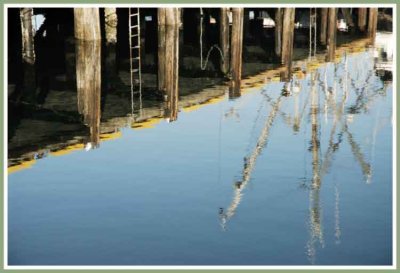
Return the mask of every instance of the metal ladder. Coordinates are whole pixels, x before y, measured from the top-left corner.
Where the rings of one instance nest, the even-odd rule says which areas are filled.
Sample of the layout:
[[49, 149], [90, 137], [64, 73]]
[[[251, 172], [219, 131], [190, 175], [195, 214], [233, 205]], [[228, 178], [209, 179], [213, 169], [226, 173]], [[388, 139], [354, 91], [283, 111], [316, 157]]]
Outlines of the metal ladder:
[[[139, 8], [129, 8], [129, 35], [130, 57], [130, 72], [131, 88], [133, 93], [133, 87], [138, 85], [139, 89], [139, 93], [141, 94], [142, 81], [141, 76], [141, 62], [140, 55], [141, 57], [140, 38], [140, 12]], [[134, 76], [137, 75], [137, 78]]]

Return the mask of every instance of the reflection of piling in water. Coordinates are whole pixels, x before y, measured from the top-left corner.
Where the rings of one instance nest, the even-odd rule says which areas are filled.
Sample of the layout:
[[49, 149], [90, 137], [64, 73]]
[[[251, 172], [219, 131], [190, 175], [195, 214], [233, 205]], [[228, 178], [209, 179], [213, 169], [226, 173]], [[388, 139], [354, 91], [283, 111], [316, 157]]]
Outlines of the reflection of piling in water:
[[229, 55], [229, 19], [228, 15], [229, 11], [229, 8], [221, 8], [220, 11], [220, 47], [222, 51], [223, 59], [221, 58], [220, 62], [220, 66], [221, 72], [225, 74], [229, 72], [229, 60], [230, 62]]
[[275, 103], [267, 119], [263, 129], [258, 139], [256, 146], [250, 155], [244, 158], [244, 167], [242, 173], [242, 180], [235, 182], [235, 187], [234, 196], [232, 201], [230, 205], [225, 212], [221, 208], [220, 213], [221, 224], [224, 230], [227, 222], [235, 213], [237, 208], [240, 203], [242, 195], [242, 192], [245, 188], [250, 180], [251, 174], [254, 169], [257, 158], [260, 154], [262, 150], [267, 144], [270, 131], [280, 107], [281, 101], [282, 96], [280, 96]]
[[23, 85], [22, 94], [23, 100], [28, 100], [26, 101], [32, 102], [35, 100], [36, 86], [35, 57], [34, 42], [34, 31], [32, 22], [33, 12], [33, 8], [21, 8], [20, 11], [21, 26], [22, 42], [22, 53], [23, 75]]
[[178, 8], [159, 8], [158, 11], [158, 79], [158, 89], [165, 94], [175, 93], [178, 89], [179, 63], [179, 35], [180, 13]]
[[232, 8], [232, 26], [231, 49], [231, 57], [230, 62], [231, 75], [232, 79], [230, 83], [230, 87], [229, 94], [230, 98], [240, 97], [240, 88], [242, 69], [242, 60], [243, 38], [243, 16], [244, 8]]
[[334, 61], [335, 57], [336, 44], [337, 28], [337, 8], [329, 8], [328, 11], [328, 27], [327, 48], [327, 55], [326, 60], [330, 62]]
[[101, 81], [101, 49], [100, 30], [99, 11], [95, 8], [74, 8], [75, 18], [75, 24], [76, 50], [76, 73], [77, 85], [78, 107], [79, 112], [83, 115], [85, 124], [90, 128], [90, 142], [95, 148], [99, 142], [100, 118], [100, 103]]

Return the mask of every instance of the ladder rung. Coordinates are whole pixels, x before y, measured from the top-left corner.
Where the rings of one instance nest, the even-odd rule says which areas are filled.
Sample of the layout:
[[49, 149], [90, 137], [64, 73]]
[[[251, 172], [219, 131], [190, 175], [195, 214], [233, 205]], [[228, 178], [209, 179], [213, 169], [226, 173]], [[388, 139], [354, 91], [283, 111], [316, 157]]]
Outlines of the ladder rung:
[[131, 72], [138, 72], [140, 70], [138, 69], [132, 69]]
[[131, 47], [131, 49], [137, 49], [141, 47], [139, 46], [135, 46]]
[[140, 27], [137, 25], [133, 25], [135, 26], [131, 26], [131, 29]]
[[139, 57], [134, 57], [131, 59], [138, 60], [141, 58]]
[[139, 36], [139, 34], [134, 34], [130, 36], [132, 37], [130, 38], [135, 37]]
[[139, 16], [139, 13], [134, 13], [129, 15], [132, 17], [135, 16]]

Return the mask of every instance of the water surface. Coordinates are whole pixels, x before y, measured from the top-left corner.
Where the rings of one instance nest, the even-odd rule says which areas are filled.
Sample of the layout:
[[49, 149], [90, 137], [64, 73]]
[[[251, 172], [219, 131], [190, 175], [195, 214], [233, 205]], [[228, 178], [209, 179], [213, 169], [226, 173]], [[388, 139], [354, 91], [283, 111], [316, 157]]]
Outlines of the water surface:
[[392, 115], [393, 85], [378, 70], [382, 49], [367, 48], [355, 53], [341, 52], [336, 63], [327, 63], [311, 68], [305, 66], [288, 82], [269, 80], [252, 88], [244, 88], [239, 98], [229, 99], [223, 87], [219, 88], [218, 99], [188, 111], [181, 107], [176, 122], [157, 119], [157, 124], [120, 126], [114, 128], [118, 138], [101, 142], [99, 148], [86, 151], [83, 144], [64, 155], [48, 153], [28, 168], [10, 174], [8, 181], [9, 232], [8, 253], [9, 265], [307, 265], [311, 264], [334, 265], [389, 265], [392, 261]]

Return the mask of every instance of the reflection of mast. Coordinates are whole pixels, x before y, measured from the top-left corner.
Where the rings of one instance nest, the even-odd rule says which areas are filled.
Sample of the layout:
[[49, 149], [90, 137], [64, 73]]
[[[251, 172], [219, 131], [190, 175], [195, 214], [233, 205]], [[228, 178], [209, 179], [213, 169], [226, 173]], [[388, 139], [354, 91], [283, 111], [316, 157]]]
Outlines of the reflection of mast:
[[225, 212], [221, 207], [220, 212], [221, 225], [225, 230], [226, 223], [235, 213], [238, 206], [241, 200], [242, 196], [242, 192], [245, 188], [250, 180], [251, 174], [255, 166], [256, 160], [260, 153], [267, 143], [269, 134], [277, 113], [279, 109], [281, 101], [281, 95], [275, 103], [269, 115], [262, 131], [258, 139], [256, 146], [250, 155], [250, 156], [244, 158], [244, 167], [242, 173], [242, 177], [241, 181], [236, 181], [235, 186], [234, 196], [230, 205]]
[[340, 203], [339, 190], [337, 184], [335, 184], [335, 213], [334, 211], [335, 219], [335, 232], [336, 244], [339, 244], [340, 242], [341, 231], [340, 226], [340, 218], [339, 201]]
[[324, 157], [320, 172], [322, 176], [327, 173], [328, 170], [331, 164], [333, 153], [337, 151], [342, 140], [341, 135], [342, 137], [342, 133], [339, 134], [339, 139], [337, 143], [334, 142], [334, 138], [336, 131], [338, 121], [341, 121], [344, 112], [346, 100], [347, 100], [347, 89], [344, 89], [341, 102], [340, 107], [336, 107], [336, 101], [332, 99], [332, 105], [334, 116], [334, 120], [333, 125], [331, 129], [329, 141], [327, 150]]
[[364, 175], [368, 184], [371, 182], [372, 170], [370, 165], [365, 159], [360, 147], [355, 141], [352, 134], [349, 132], [347, 123], [345, 122], [343, 126], [345, 132], [353, 154], [359, 163], [361, 167], [363, 175]]
[[311, 148], [312, 154], [313, 176], [311, 185], [310, 196], [310, 239], [307, 245], [307, 253], [312, 264], [315, 262], [315, 243], [318, 239], [321, 244], [323, 244], [323, 236], [321, 220], [321, 215], [320, 200], [319, 196], [321, 184], [320, 171], [320, 160], [319, 156], [320, 144], [318, 133], [318, 96], [315, 84], [316, 78], [316, 74], [311, 75], [312, 86], [311, 95], [311, 111], [312, 133]]

